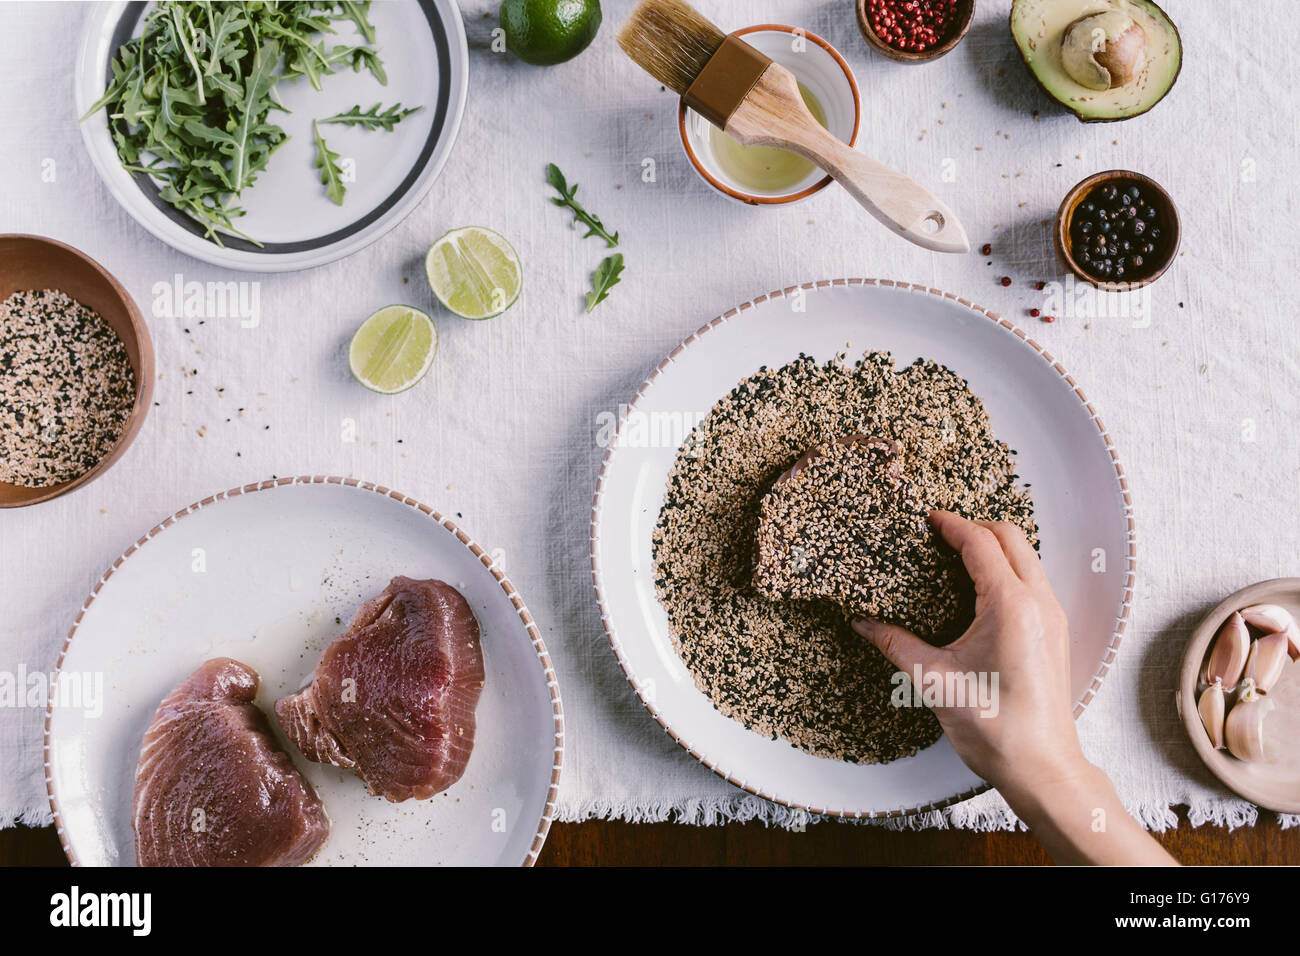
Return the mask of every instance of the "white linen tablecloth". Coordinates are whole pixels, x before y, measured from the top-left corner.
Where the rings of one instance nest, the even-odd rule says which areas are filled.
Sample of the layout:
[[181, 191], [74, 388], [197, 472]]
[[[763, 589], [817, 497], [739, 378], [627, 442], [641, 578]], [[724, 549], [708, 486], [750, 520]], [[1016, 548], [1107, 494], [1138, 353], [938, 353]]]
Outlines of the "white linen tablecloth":
[[[1300, 353], [1295, 313], [1297, 130], [1294, 9], [1284, 0], [1252, 6], [1250, 17], [1223, 17], [1220, 3], [1168, 0], [1185, 45], [1185, 68], [1173, 93], [1149, 114], [1121, 124], [1083, 125], [1041, 95], [1019, 61], [1007, 28], [1008, 0], [982, 0], [968, 37], [936, 64], [902, 67], [871, 53], [857, 31], [850, 0], [700, 0], [706, 14], [728, 30], [759, 21], [799, 24], [832, 41], [855, 70], [864, 97], [860, 148], [931, 186], [958, 210], [976, 247], [991, 241], [992, 256], [940, 256], [891, 237], [836, 188], [793, 207], [754, 210], [722, 199], [694, 176], [677, 141], [676, 102], [622, 55], [612, 39], [632, 0], [605, 0], [605, 23], [593, 47], [571, 63], [541, 70], [490, 50], [496, 2], [464, 0], [471, 50], [470, 98], [459, 140], [442, 175], [418, 210], [383, 239], [348, 259], [308, 272], [271, 276], [229, 273], [171, 251], [122, 212], [91, 166], [77, 129], [70, 79], [85, 6], [69, 3], [0, 3], [0, 231], [41, 233], [72, 244], [104, 263], [148, 311], [157, 281], [246, 279], [260, 282], [261, 324], [250, 330], [234, 319], [152, 319], [159, 374], [155, 407], [131, 450], [104, 478], [53, 503], [0, 513], [0, 671], [50, 669], [83, 597], [117, 554], [161, 518], [210, 493], [271, 476], [333, 472], [386, 483], [453, 515], [487, 549], [502, 549], [505, 568], [535, 614], [554, 658], [569, 721], [559, 818], [707, 823], [754, 818], [789, 824], [788, 812], [728, 786], [676, 746], [647, 715], [614, 662], [594, 604], [587, 553], [591, 497], [602, 453], [599, 428], [670, 349], [716, 314], [770, 290], [810, 280], [860, 275], [918, 282], [964, 295], [1021, 323], [1075, 375], [1106, 421], [1132, 483], [1140, 538], [1133, 623], [1101, 692], [1078, 724], [1087, 754], [1111, 774], [1126, 805], [1150, 828], [1173, 825], [1172, 804], [1190, 804], [1193, 823], [1252, 824], [1258, 811], [1217, 784], [1189, 748], [1175, 712], [1172, 689], [1188, 628], [1225, 594], [1259, 579], [1300, 573], [1300, 438], [1296, 426]], [[1032, 282], [1060, 277], [1047, 226], [1065, 190], [1089, 173], [1113, 167], [1138, 169], [1161, 181], [1180, 203], [1184, 233], [1181, 258], [1151, 292], [1152, 320], [1067, 317], [1047, 326], [1025, 314], [1042, 301]], [[448, 228], [473, 223], [502, 231], [520, 252], [526, 277], [520, 303], [495, 321], [465, 322], [437, 308], [422, 275], [424, 249]], [[345, 345], [362, 317], [389, 301], [407, 301], [434, 314], [442, 344], [431, 376], [414, 391], [390, 399], [365, 393], [348, 374]], [[42, 777], [40, 709], [0, 709], [0, 825], [50, 821]], [[550, 204], [542, 170], [552, 160], [582, 187], [581, 198], [622, 236], [626, 278], [591, 316], [581, 297], [604, 246], [570, 231], [566, 212]], [[1006, 827], [1017, 823], [995, 793], [900, 825]], [[357, 420], [359, 441], [340, 442], [341, 418]], [[657, 163], [656, 182], [642, 182], [643, 158]]]

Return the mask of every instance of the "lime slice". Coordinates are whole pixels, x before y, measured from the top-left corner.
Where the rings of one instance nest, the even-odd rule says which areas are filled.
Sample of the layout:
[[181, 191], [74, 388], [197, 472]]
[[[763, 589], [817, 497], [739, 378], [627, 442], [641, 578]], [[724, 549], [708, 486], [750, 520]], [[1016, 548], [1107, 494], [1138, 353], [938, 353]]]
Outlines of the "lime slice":
[[390, 305], [379, 310], [366, 319], [354, 335], [349, 348], [349, 364], [353, 375], [361, 384], [374, 391], [385, 394], [394, 394], [410, 388], [422, 379], [431, 365], [437, 350], [437, 331], [430, 317], [423, 312], [405, 305]]
[[492, 230], [471, 226], [450, 231], [431, 246], [426, 257], [426, 274], [432, 291], [442, 305], [452, 312], [467, 319], [486, 319], [501, 314], [517, 300], [522, 283], [520, 261], [508, 241]]

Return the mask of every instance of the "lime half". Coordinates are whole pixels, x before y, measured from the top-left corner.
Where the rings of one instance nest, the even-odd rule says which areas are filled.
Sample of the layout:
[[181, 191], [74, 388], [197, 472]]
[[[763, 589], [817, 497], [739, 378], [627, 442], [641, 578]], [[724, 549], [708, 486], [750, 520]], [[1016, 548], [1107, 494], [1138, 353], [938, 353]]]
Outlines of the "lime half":
[[471, 226], [450, 231], [431, 246], [426, 257], [426, 274], [432, 291], [442, 305], [455, 314], [470, 319], [486, 319], [501, 314], [517, 300], [523, 282], [519, 258], [507, 240], [492, 230]]
[[349, 365], [354, 377], [367, 388], [383, 394], [393, 394], [409, 389], [422, 379], [431, 365], [437, 350], [437, 331], [430, 317], [423, 312], [405, 305], [390, 305], [379, 310], [366, 319], [354, 335], [349, 348]]

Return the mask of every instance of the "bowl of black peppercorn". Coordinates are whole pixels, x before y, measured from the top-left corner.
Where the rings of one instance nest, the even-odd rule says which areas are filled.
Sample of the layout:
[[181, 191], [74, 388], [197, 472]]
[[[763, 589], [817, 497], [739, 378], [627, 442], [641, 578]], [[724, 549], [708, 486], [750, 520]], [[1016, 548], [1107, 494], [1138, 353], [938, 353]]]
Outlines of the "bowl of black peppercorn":
[[1176, 256], [1180, 241], [1180, 224], [1177, 210], [1168, 192], [1151, 178], [1128, 170], [1107, 170], [1084, 179], [1068, 192], [1058, 211], [1054, 230], [1056, 250], [1063, 264], [1080, 279], [1102, 289], [1120, 291], [1148, 285], [1164, 274]]

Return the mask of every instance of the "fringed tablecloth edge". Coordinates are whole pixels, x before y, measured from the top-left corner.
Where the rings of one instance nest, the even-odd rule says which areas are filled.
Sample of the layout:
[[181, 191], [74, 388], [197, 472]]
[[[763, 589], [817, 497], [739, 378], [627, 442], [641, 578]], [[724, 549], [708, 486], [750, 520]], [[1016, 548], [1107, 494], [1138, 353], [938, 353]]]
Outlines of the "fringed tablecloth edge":
[[[632, 823], [655, 823], [668, 822], [699, 826], [718, 826], [730, 823], [756, 821], [768, 826], [798, 831], [811, 823], [834, 821], [882, 826], [894, 830], [965, 829], [977, 832], [1015, 831], [1027, 828], [999, 798], [985, 795], [947, 808], [903, 816], [868, 818], [818, 816], [745, 793], [693, 800], [631, 803], [599, 799], [560, 804], [553, 820], [562, 823], [578, 823], [590, 820], [614, 820]], [[1300, 825], [1300, 814], [1273, 814], [1243, 800], [1206, 799], [1159, 804], [1139, 804], [1125, 809], [1149, 831], [1164, 832], [1178, 828], [1179, 820], [1174, 806], [1187, 805], [1187, 820], [1193, 828], [1208, 825], [1232, 830], [1256, 825], [1262, 815], [1275, 815], [1283, 831]]]

